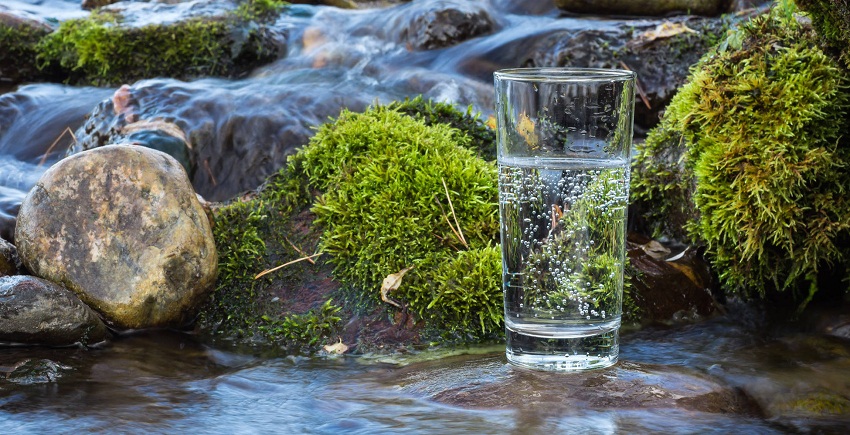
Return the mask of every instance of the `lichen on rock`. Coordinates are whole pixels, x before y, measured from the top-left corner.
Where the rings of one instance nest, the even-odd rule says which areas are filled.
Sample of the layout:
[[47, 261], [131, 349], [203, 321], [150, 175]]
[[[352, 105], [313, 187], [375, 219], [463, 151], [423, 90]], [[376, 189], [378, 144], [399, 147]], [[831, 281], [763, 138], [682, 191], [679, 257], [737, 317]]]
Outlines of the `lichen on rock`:
[[850, 211], [846, 193], [850, 186], [850, 148], [846, 134], [846, 121], [850, 109], [849, 76], [817, 46], [813, 32], [794, 18], [793, 5], [782, 3], [767, 14], [752, 20], [703, 58], [693, 71], [687, 83], [674, 98], [661, 123], [637, 150], [633, 183], [633, 197], [648, 227], [657, 233], [707, 245], [707, 253], [726, 288], [747, 295], [763, 295], [772, 291], [789, 290], [803, 305], [830, 279], [845, 277], [850, 273], [850, 222], [846, 218]]

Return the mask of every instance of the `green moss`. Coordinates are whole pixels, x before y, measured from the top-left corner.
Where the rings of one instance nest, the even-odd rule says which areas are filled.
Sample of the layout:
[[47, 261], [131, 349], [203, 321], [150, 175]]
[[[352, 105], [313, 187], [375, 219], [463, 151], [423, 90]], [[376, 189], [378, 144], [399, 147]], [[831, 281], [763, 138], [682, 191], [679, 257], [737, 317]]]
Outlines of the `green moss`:
[[423, 121], [426, 125], [447, 124], [465, 133], [471, 140], [464, 145], [477, 152], [480, 157], [491, 162], [496, 159], [496, 148], [495, 144], [496, 138], [495, 131], [484, 123], [480, 118], [480, 114], [472, 112], [472, 106], [468, 107], [464, 113], [450, 104], [425, 100], [421, 95], [413, 99], [406, 99], [401, 102], [395, 102], [388, 104], [390, 108]]
[[272, 20], [278, 16], [287, 6], [288, 2], [277, 0], [248, 0], [242, 2], [234, 13], [238, 17], [246, 21], [257, 21], [264, 22]]
[[[149, 25], [137, 28], [120, 26], [121, 16], [105, 12], [94, 12], [87, 18], [69, 20], [62, 23], [58, 30], [43, 38], [37, 47], [40, 68], [57, 68], [67, 71], [68, 82], [101, 85], [118, 84], [154, 77], [190, 78], [204, 76], [235, 76], [262, 62], [270, 61], [278, 54], [260, 44], [266, 30], [262, 23], [281, 10], [284, 3], [274, 0], [253, 0], [242, 4], [231, 16], [215, 18], [195, 18], [173, 25]], [[241, 27], [249, 33], [245, 40], [235, 40], [234, 36]]]
[[827, 52], [835, 55], [846, 68], [850, 68], [850, 5], [846, 1], [830, 0], [795, 0], [801, 9], [808, 12]]
[[305, 277], [315, 273], [315, 266], [298, 263], [256, 280], [255, 276], [265, 270], [303, 256], [292, 244], [308, 249], [316, 245], [316, 235], [303, 233], [297, 229], [293, 217], [307, 208], [311, 198], [304, 178], [297, 164], [293, 164], [271, 177], [254, 196], [214, 209], [213, 233], [219, 255], [219, 278], [211, 299], [202, 309], [198, 322], [201, 329], [218, 338], [262, 340], [295, 349], [313, 350], [339, 326], [338, 308], [329, 300], [320, 306], [315, 306], [302, 313], [294, 312], [275, 296], [279, 288], [287, 286], [301, 286], [308, 281]]
[[0, 23], [0, 78], [17, 83], [36, 80], [45, 75], [37, 66], [37, 56], [36, 45], [41, 38], [48, 34], [47, 30], [24, 25], [12, 26]]
[[[470, 302], [448, 296], [460, 272], [445, 270], [452, 264], [463, 268], [474, 256], [485, 256], [495, 244], [499, 229], [495, 165], [477, 157], [468, 147], [471, 138], [445, 124], [427, 125], [423, 122], [386, 107], [374, 107], [361, 114], [344, 111], [336, 121], [322, 126], [311, 141], [295, 158], [302, 163], [312, 186], [324, 192], [312, 209], [317, 215], [316, 223], [323, 227], [321, 247], [334, 265], [334, 276], [353, 291], [348, 295], [361, 306], [372, 307], [381, 303], [380, 286], [385, 277], [408, 267], [414, 267], [393, 297], [400, 300], [432, 326], [459, 330], [470, 326], [477, 332], [483, 320], [469, 310]], [[499, 269], [479, 270], [484, 276], [468, 277], [468, 281], [488, 287], [465, 290], [471, 295], [493, 295], [499, 292]], [[479, 336], [497, 333], [492, 327], [499, 322], [487, 320]], [[437, 296], [453, 304], [431, 304]], [[497, 302], [491, 300], [475, 302], [489, 304]], [[494, 311], [486, 310], [488, 320]], [[429, 293], [419, 295], [414, 289]]]
[[773, 290], [792, 290], [804, 304], [818, 290], [818, 276], [827, 269], [848, 271], [849, 204], [846, 193], [850, 186], [850, 149], [844, 136], [849, 105], [848, 76], [814, 44], [814, 36], [796, 22], [786, 8], [775, 7], [770, 14], [751, 20], [720, 50], [710, 53], [695, 67], [688, 82], [673, 99], [659, 127], [652, 132], [636, 154], [633, 196], [643, 210], [655, 210], [645, 215], [661, 231], [685, 221], [685, 233], [691, 240], [707, 245], [707, 252], [726, 287], [751, 296]]
[[850, 400], [843, 396], [832, 393], [813, 393], [809, 395], [789, 402], [782, 405], [783, 411], [787, 412], [802, 413], [809, 415], [846, 415], [850, 410]]

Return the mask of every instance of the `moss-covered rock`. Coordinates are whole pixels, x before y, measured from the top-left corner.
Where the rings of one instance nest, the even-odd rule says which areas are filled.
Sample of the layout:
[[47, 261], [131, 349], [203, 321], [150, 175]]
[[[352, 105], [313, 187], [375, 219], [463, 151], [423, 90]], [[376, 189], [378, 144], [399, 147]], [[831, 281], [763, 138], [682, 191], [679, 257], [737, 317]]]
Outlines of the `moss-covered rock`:
[[649, 227], [657, 233], [686, 238], [705, 245], [725, 287], [752, 296], [774, 290], [798, 292], [803, 303], [821, 286], [825, 274], [844, 276], [850, 271], [850, 222], [846, 217], [850, 212], [846, 191], [850, 188], [850, 149], [846, 136], [846, 122], [850, 107], [847, 74], [816, 46], [814, 34], [794, 19], [793, 6], [785, 4], [751, 21], [699, 62], [687, 83], [673, 99], [662, 122], [638, 148], [632, 194]]
[[43, 23], [17, 16], [5, 11], [0, 11], [0, 84], [15, 84], [44, 78], [48, 73], [38, 68], [36, 46], [39, 40], [52, 31], [50, 27]]
[[850, 68], [850, 4], [842, 0], [795, 0], [798, 5], [809, 14], [826, 50], [837, 57], [846, 68]]
[[[381, 302], [381, 283], [389, 275], [413, 266], [397, 291], [390, 296], [435, 328], [443, 330], [464, 330], [481, 337], [500, 333], [501, 310], [484, 310], [485, 318], [480, 318], [478, 310], [469, 310], [469, 304], [486, 304], [484, 299], [468, 302], [446, 297], [444, 287], [453, 285], [460, 275], [444, 269], [450, 263], [462, 268], [467, 275], [474, 273], [459, 256], [488, 256], [486, 249], [495, 246], [499, 230], [496, 167], [475, 156], [474, 152], [461, 145], [471, 141], [467, 135], [444, 124], [426, 126], [423, 122], [384, 107], [375, 107], [361, 114], [344, 111], [335, 122], [321, 127], [309, 145], [294, 158], [300, 160], [312, 186], [324, 192], [313, 208], [323, 232], [321, 246], [334, 265], [334, 277], [352, 290], [358, 304], [371, 308]], [[487, 287], [465, 289], [468, 297], [502, 298], [499, 282], [500, 267], [478, 271], [482, 277], [467, 276], [467, 280]], [[498, 262], [488, 261], [485, 265], [498, 266]], [[443, 294], [443, 303], [434, 302]]]
[[[194, 16], [170, 23], [125, 23], [125, 13], [118, 4], [101, 8], [85, 18], [69, 20], [62, 23], [58, 30], [41, 39], [36, 48], [40, 68], [55, 68], [65, 71], [69, 83], [105, 85], [125, 83], [153, 77], [191, 78], [205, 76], [239, 76], [259, 65], [275, 59], [284, 53], [279, 44], [284, 38], [274, 35], [265, 25], [283, 10], [285, 3], [279, 0], [246, 0], [226, 13], [216, 9], [207, 16]], [[151, 8], [169, 7], [152, 3]]]

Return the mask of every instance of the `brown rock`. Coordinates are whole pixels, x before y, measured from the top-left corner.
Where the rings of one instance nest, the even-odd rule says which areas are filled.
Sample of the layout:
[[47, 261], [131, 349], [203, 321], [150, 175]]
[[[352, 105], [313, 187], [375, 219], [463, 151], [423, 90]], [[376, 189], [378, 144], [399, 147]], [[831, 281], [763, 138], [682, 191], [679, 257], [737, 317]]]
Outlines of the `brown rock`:
[[631, 267], [638, 272], [632, 276], [632, 297], [640, 313], [641, 320], [650, 322], [655, 321], [665, 322], [693, 316], [702, 317], [709, 316], [717, 312], [718, 305], [711, 293], [718, 289], [718, 285], [700, 251], [692, 247], [671, 251], [663, 252], [659, 243], [633, 233], [629, 235], [628, 254]]
[[79, 295], [83, 301], [102, 314], [110, 325], [123, 329], [175, 326], [191, 320], [195, 309], [216, 281], [217, 256], [208, 219], [182, 167], [171, 157], [159, 151], [137, 146], [106, 146], [67, 157], [49, 169], [30, 192], [20, 207], [15, 237], [22, 262], [36, 275], [65, 285]]

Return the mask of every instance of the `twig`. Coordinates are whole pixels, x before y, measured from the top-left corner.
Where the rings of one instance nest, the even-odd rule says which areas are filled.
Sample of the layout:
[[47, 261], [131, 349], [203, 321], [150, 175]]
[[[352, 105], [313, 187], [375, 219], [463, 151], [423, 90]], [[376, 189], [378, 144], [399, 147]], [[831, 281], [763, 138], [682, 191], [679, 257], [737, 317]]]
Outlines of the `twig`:
[[[635, 82], [637, 91], [643, 102], [647, 108], [651, 110], [652, 108], [647, 97], [645, 92], [642, 87], [638, 78], [636, 78]], [[619, 61], [620, 66], [627, 70], [632, 71], [623, 61]]]
[[[468, 249], [469, 247], [462, 232], [462, 230], [459, 224], [449, 193], [445, 180], [441, 176], [441, 180], [445, 190], [446, 196], [448, 200], [453, 219], [457, 228], [456, 234], [459, 238], [463, 245]], [[447, 220], [448, 222], [448, 217], [443, 213]], [[449, 223], [449, 224], [451, 228], [451, 223]], [[454, 228], [451, 229], [454, 231]]]
[[[297, 246], [285, 236], [284, 235], [284, 239], [299, 253], [303, 256], [307, 256], [307, 254]], [[315, 264], [315, 262], [311, 257], [307, 259], [311, 264]]]
[[313, 255], [299, 258], [288, 262], [273, 268], [265, 270], [261, 272], [254, 277], [255, 280], [265, 275], [278, 270], [289, 265], [314, 258], [319, 256], [324, 253], [318, 253]]
[[70, 127], [66, 127], [66, 128], [54, 141], [49, 147], [43, 155], [38, 165], [39, 167], [45, 163], [48, 156], [54, 148], [66, 133], [70, 134], [73, 141], [72, 143], [75, 144], [77, 140], [73, 132]]
[[213, 174], [209, 165], [209, 159], [205, 159], [204, 162], [204, 166], [212, 182], [213, 186], [217, 186], [217, 182]]

